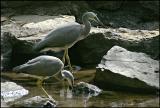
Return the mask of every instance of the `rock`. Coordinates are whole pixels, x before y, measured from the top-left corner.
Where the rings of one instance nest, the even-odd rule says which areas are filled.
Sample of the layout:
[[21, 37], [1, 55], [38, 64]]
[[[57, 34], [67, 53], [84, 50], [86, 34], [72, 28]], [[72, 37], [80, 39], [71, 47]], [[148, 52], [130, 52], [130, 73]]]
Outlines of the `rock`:
[[140, 4], [141, 2], [142, 7], [152, 10], [152, 11], [154, 14], [158, 14], [159, 16], [159, 1], [139, 1]]
[[[78, 64], [82, 66], [91, 65], [97, 65], [101, 59], [102, 56], [111, 48], [115, 45], [117, 45], [125, 48], [131, 51], [142, 52], [143, 52], [149, 55], [153, 58], [155, 59], [159, 59], [159, 50], [157, 50], [159, 47], [159, 31], [153, 30], [133, 30], [125, 28], [119, 28], [115, 29], [111, 28], [106, 29], [102, 28], [96, 28], [92, 27], [88, 37], [86, 39], [82, 40], [77, 43], [71, 48], [69, 52], [72, 64], [73, 63]], [[77, 58], [78, 56], [78, 60]]]
[[120, 8], [122, 3], [125, 1], [88, 1], [88, 5], [93, 8], [95, 9], [99, 9], [98, 10], [102, 9], [105, 10], [103, 9], [108, 10], [115, 10]]
[[[114, 29], [112, 28], [107, 29], [103, 28], [95, 28], [93, 27], [88, 37], [89, 38], [83, 39], [85, 40], [80, 41], [76, 44], [70, 49], [69, 53], [71, 60], [72, 63], [77, 65], [84, 66], [90, 66], [88, 65], [94, 66], [98, 64], [101, 59], [101, 58], [106, 52], [108, 50], [115, 45], [118, 45], [123, 47], [131, 51], [143, 52], [146, 53], [155, 59], [159, 59], [159, 50], [157, 50], [159, 47], [159, 32], [156, 30], [133, 30], [125, 28]], [[41, 55], [43, 53], [34, 52], [32, 49], [33, 45], [37, 42], [41, 40], [51, 29], [54, 29], [62, 24], [65, 24], [69, 22], [74, 22], [75, 20], [73, 16], [61, 16], [57, 17], [51, 16], [45, 16], [41, 17], [36, 15], [32, 15], [26, 16], [22, 15], [24, 16], [17, 16], [12, 18], [16, 20], [14, 21], [20, 21], [25, 24], [21, 26], [17, 24], [13, 24], [5, 25], [1, 27], [2, 34], [2, 38], [4, 32], [10, 32], [8, 33], [15, 35], [11, 37], [15, 37], [18, 39], [14, 39], [13, 44], [10, 45], [10, 42], [5, 42], [2, 41], [2, 49], [3, 47], [7, 43], [8, 47], [7, 49], [4, 47], [5, 50], [9, 50], [11, 52], [7, 55], [10, 55], [12, 51], [12, 66], [9, 67], [15, 67], [13, 66], [19, 65], [37, 56], [37, 55]], [[56, 56], [60, 58], [63, 56], [63, 52], [59, 53], [51, 52], [46, 53], [52, 55]], [[10, 64], [9, 60], [6, 64]], [[4, 51], [2, 54], [4, 53], [8, 51]], [[77, 61], [77, 57], [79, 58]]]
[[[3, 101], [1, 98], [1, 108], [9, 107], [6, 102]], [[2, 98], [2, 97], [1, 97]]]
[[31, 97], [31, 98], [19, 101], [16, 102], [11, 105], [11, 107], [38, 107], [47, 108], [45, 107], [50, 108], [55, 108], [56, 106], [55, 102], [53, 102], [48, 98], [41, 97], [39, 96], [34, 96], [36, 97]]
[[96, 85], [104, 89], [126, 90], [134, 91], [139, 92], [156, 92], [157, 89], [159, 89], [159, 62], [150, 58], [149, 56], [143, 53], [131, 52], [123, 48], [118, 46], [113, 46], [102, 59], [100, 65], [99, 63], [97, 69], [96, 73], [95, 80]]
[[10, 35], [12, 34], [8, 32], [4, 32], [2, 33], [1, 31], [1, 70], [3, 70], [3, 71], [11, 68], [11, 60], [13, 48], [13, 46], [16, 42], [17, 39], [12, 35]]
[[17, 7], [21, 7], [29, 4], [31, 2], [29, 1], [23, 1], [25, 2], [17, 1], [12, 1], [6, 2], [8, 1], [2, 1], [2, 8], [10, 7], [11, 8]]
[[[2, 55], [2, 63], [1, 70], [5, 70], [3, 71], [9, 70], [13, 67], [17, 65], [19, 65], [41, 54], [41, 53], [32, 51], [32, 48], [34, 44], [42, 39], [49, 31], [69, 22], [74, 22], [75, 20], [76, 19], [72, 16], [60, 15], [62, 16], [47, 16], [29, 15], [24, 15], [20, 16], [16, 16], [12, 17], [12, 20], [14, 20], [14, 23], [9, 24], [1, 26], [1, 33], [2, 39], [1, 37]], [[11, 60], [12, 58], [12, 62]]]
[[1, 82], [1, 97], [3, 97], [3, 101], [6, 102], [10, 102], [20, 98], [28, 94], [29, 92], [29, 91], [25, 89], [21, 86], [16, 84], [17, 83], [11, 82]]
[[[23, 1], [25, 2], [19, 1], [14, 2], [16, 1], [11, 2], [13, 1], [3, 1], [2, 4], [2, 14], [7, 14], [4, 12], [6, 12], [5, 10], [9, 9], [13, 9], [14, 12], [15, 10], [15, 15], [24, 14], [28, 14], [45, 15], [57, 15], [61, 14], [63, 15], [67, 15], [71, 14], [73, 9], [74, 9], [73, 6], [74, 4], [75, 6], [74, 2], [68, 1], [64, 2], [56, 1], [43, 1], [39, 2], [33, 1]], [[20, 8], [23, 7], [23, 9], [19, 10], [19, 8]]]
[[1, 22], [3, 22], [9, 19], [6, 17], [1, 16]]
[[96, 96], [98, 95], [103, 91], [94, 85], [88, 83], [82, 82], [77, 83], [75, 86], [74, 84], [73, 90], [73, 94], [76, 95], [82, 95], [83, 94], [85, 95]]

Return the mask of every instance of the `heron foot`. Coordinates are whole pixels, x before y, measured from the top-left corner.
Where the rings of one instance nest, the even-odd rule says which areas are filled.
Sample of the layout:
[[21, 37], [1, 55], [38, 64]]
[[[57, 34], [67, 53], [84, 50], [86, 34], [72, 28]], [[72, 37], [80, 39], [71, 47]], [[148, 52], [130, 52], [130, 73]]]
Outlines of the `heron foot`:
[[41, 87], [41, 89], [45, 94], [48, 98], [54, 102], [56, 102], [47, 92], [43, 87], [42, 84], [43, 80], [41, 79], [40, 78], [37, 82], [37, 85], [40, 89]]

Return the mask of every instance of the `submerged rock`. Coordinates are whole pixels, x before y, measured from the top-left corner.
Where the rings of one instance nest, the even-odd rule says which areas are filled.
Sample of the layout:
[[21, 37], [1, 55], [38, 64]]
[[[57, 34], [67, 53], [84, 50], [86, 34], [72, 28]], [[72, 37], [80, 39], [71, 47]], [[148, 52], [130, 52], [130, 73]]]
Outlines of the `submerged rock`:
[[53, 102], [48, 98], [41, 97], [39, 96], [34, 96], [36, 97], [31, 97], [31, 98], [19, 101], [16, 102], [11, 105], [11, 107], [36, 107], [47, 108], [45, 107], [50, 108], [55, 108], [56, 106], [55, 102]]
[[81, 94], [85, 95], [96, 96], [98, 95], [103, 91], [94, 85], [83, 82], [80, 82], [76, 84], [73, 88], [73, 94], [76, 95], [83, 95]]
[[1, 96], [4, 102], [10, 102], [20, 98], [28, 94], [30, 92], [21, 86], [16, 84], [17, 83], [11, 82], [1, 82]]
[[95, 84], [104, 89], [109, 89], [124, 90], [128, 90], [128, 89], [139, 92], [149, 92], [153, 91], [155, 92], [158, 88], [159, 90], [159, 62], [150, 58], [149, 56], [143, 53], [131, 52], [123, 48], [118, 46], [113, 46], [102, 59], [100, 64], [98, 64], [95, 79]]

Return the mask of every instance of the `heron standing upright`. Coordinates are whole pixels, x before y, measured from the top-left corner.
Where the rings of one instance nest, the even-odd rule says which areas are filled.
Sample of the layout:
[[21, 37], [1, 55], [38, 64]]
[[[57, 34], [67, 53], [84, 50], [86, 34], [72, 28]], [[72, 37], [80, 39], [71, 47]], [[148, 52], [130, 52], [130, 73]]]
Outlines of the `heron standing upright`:
[[61, 78], [60, 80], [57, 75], [60, 73], [61, 73], [63, 79], [67, 79], [68, 82], [70, 86], [73, 86], [74, 78], [73, 76], [69, 71], [63, 70], [64, 66], [63, 62], [58, 58], [50, 56], [44, 55], [43, 56], [39, 56], [31, 60], [30, 60], [26, 63], [19, 66], [14, 67], [13, 70], [14, 72], [21, 73], [26, 73], [31, 75], [35, 75], [37, 76], [33, 76], [38, 79], [37, 83], [38, 87], [40, 87], [46, 95], [49, 98], [54, 101], [55, 100], [51, 97], [49, 95], [45, 90], [42, 85], [42, 82], [46, 79], [51, 78], [49, 77], [53, 77], [55, 78], [61, 82]]
[[70, 60], [68, 53], [68, 49], [72, 47], [75, 43], [81, 40], [86, 38], [87, 37], [89, 33], [91, 28], [91, 24], [89, 20], [93, 20], [101, 24], [102, 24], [100, 20], [98, 18], [96, 14], [92, 12], [87, 12], [83, 14], [82, 19], [84, 25], [82, 25], [76, 22], [70, 23], [66, 25], [61, 26], [56, 29], [52, 31], [42, 40], [34, 46], [34, 49], [37, 51], [42, 51], [50, 49], [55, 51], [64, 50], [64, 54], [62, 60], [65, 65], [65, 59], [67, 60], [69, 67], [72, 73], [73, 70], [71, 65]]

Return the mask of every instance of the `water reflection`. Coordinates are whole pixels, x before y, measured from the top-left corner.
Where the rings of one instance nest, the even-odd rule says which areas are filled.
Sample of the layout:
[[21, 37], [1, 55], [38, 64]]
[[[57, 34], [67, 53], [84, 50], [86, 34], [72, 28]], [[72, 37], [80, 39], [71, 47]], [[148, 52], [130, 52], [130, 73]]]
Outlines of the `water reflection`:
[[[122, 106], [137, 106], [139, 102], [140, 103], [147, 100], [156, 98], [157, 96], [153, 95], [149, 95], [131, 94], [126, 93], [112, 92], [113, 93], [104, 91], [103, 92], [101, 95], [93, 97], [92, 98], [90, 94], [81, 93], [83, 94], [76, 96], [73, 93], [72, 95], [72, 91], [68, 89], [69, 90], [65, 90], [57, 84], [58, 85], [53, 85], [47, 86], [45, 85], [44, 87], [49, 94], [57, 101], [58, 101], [58, 103], [57, 107], [105, 107]], [[37, 95], [44, 96], [45, 96], [43, 92], [37, 87], [35, 86], [31, 86], [33, 87], [27, 86], [29, 87], [24, 87], [30, 91], [29, 96], [28, 94], [26, 98], [29, 98]], [[156, 105], [153, 101], [153, 106], [159, 106], [159, 103], [156, 103]], [[157, 102], [159, 102], [158, 100]]]
[[74, 96], [72, 92], [72, 90], [68, 89], [67, 90], [63, 89], [61, 89], [60, 92], [60, 98], [63, 99], [68, 100], [66, 101], [71, 102], [67, 104], [70, 104], [70, 108], [71, 107], [77, 104], [77, 102], [79, 102], [84, 106], [82, 107], [87, 107], [87, 103], [92, 96], [91, 96], [89, 92], [89, 94], [83, 93], [82, 94], [78, 96]]
[[83, 96], [84, 103], [84, 107], [87, 107], [87, 101], [88, 103], [90, 96], [91, 98], [90, 92], [89, 94], [85, 94], [81, 95]]
[[72, 90], [68, 89], [67, 90], [63, 89], [61, 89], [60, 92], [60, 97], [64, 98], [62, 97], [67, 98], [71, 99], [73, 97], [72, 94]]

